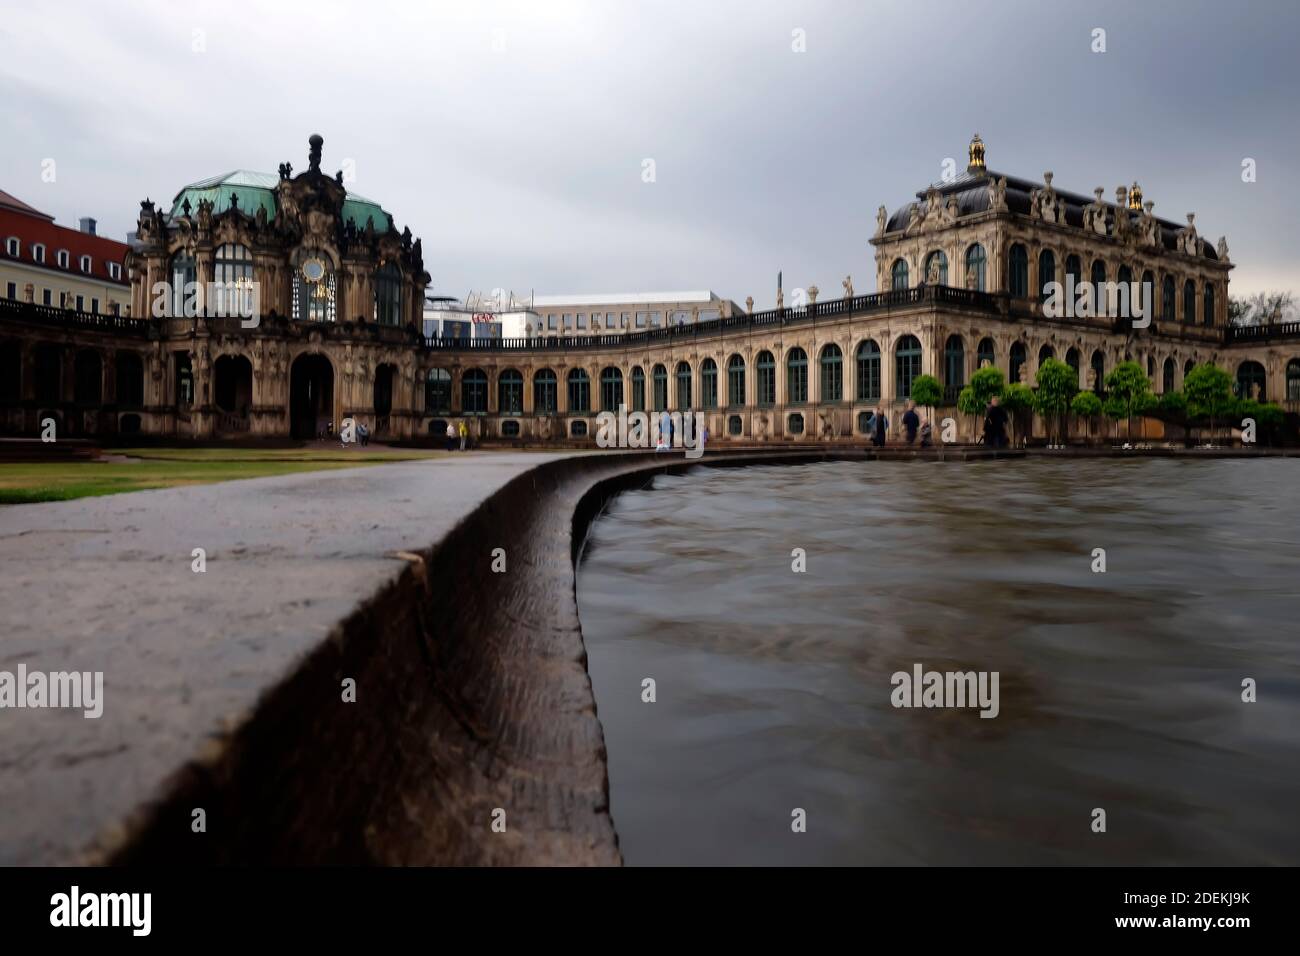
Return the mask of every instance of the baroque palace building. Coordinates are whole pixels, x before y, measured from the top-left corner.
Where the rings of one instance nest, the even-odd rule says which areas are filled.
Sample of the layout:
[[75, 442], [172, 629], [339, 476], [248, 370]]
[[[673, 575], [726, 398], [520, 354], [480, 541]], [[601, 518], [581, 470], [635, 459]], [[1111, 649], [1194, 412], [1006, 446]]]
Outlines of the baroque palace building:
[[[132, 293], [131, 316], [96, 314], [0, 300], [0, 422], [9, 433], [36, 434], [47, 417], [58, 421], [62, 434], [131, 433], [200, 438], [246, 435], [311, 437], [352, 416], [381, 438], [440, 437], [449, 419], [466, 419], [480, 438], [593, 441], [599, 411], [691, 409], [705, 413], [712, 440], [863, 440], [866, 416], [877, 406], [893, 412], [906, 402], [916, 375], [933, 374], [944, 385], [944, 407], [967, 437], [974, 424], [951, 409], [962, 386], [985, 363], [999, 367], [1011, 381], [1032, 382], [1039, 364], [1053, 355], [1077, 367], [1082, 387], [1098, 387], [1119, 361], [1137, 360], [1159, 393], [1179, 388], [1190, 367], [1212, 361], [1235, 375], [1240, 393], [1300, 412], [1300, 322], [1238, 328], [1227, 325], [1230, 262], [1225, 239], [1213, 245], [1198, 235], [1191, 213], [1183, 226], [1157, 217], [1137, 186], [1117, 189], [1114, 203], [1056, 189], [1048, 172], [1041, 183], [988, 171], [980, 138], [971, 141], [966, 173], [927, 187], [892, 214], [880, 207], [874, 237], [877, 293], [858, 295], [846, 276], [842, 298], [820, 300], [814, 286], [803, 304], [754, 313], [722, 302], [718, 317], [645, 329], [587, 329], [583, 335], [448, 339], [421, 334], [427, 276], [419, 240], [397, 230], [390, 214], [320, 171], [321, 138], [312, 136], [309, 169], [297, 176], [283, 163], [277, 177], [243, 171], [186, 186], [165, 213], [146, 199], [126, 262]], [[1044, 308], [1044, 285], [1053, 280], [1067, 287], [1091, 282], [1104, 298], [1117, 296], [1115, 283], [1141, 283], [1153, 290], [1149, 327], [1126, 316], [1057, 316]], [[175, 290], [218, 282], [216, 297], [260, 296], [259, 321], [214, 316], [213, 295], [199, 312]]]

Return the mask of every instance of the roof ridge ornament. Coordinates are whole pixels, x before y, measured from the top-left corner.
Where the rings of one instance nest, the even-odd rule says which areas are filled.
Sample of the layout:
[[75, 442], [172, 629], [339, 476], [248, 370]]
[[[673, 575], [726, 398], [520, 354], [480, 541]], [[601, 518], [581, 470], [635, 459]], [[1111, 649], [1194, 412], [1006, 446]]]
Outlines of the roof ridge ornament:
[[312, 134], [309, 138], [309, 161], [310, 171], [318, 173], [320, 172], [321, 155], [323, 143], [323, 137], [319, 134]]
[[968, 173], [982, 172], [986, 169], [985, 158], [985, 146], [978, 133], [975, 133], [968, 147]]

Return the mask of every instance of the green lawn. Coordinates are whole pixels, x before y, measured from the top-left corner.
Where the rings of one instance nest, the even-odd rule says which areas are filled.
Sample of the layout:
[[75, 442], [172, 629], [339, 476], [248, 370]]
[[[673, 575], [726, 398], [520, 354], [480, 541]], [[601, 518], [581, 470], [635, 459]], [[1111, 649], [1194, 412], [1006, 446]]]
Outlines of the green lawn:
[[447, 452], [376, 448], [345, 450], [341, 448], [264, 449], [178, 448], [114, 449], [105, 454], [125, 457], [130, 460], [19, 463], [0, 465], [0, 505], [71, 499], [141, 490], [379, 464], [447, 456]]

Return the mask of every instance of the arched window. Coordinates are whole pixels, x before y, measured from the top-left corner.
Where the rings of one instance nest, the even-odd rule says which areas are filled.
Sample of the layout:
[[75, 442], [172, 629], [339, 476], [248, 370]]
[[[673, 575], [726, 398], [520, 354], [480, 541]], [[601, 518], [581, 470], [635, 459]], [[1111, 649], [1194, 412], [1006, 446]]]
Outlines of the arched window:
[[498, 410], [500, 414], [517, 415], [523, 413], [523, 378], [522, 373], [515, 369], [505, 369], [498, 375]]
[[1093, 381], [1089, 382], [1089, 388], [1099, 395], [1103, 393], [1105, 387], [1104, 383], [1105, 377], [1105, 359], [1102, 350], [1095, 350], [1092, 355], [1091, 360], [1091, 373]]
[[947, 388], [955, 391], [960, 389], [965, 384], [964, 377], [965, 366], [964, 353], [964, 343], [961, 335], [949, 335], [944, 348], [944, 383]]
[[881, 398], [881, 355], [879, 347], [875, 341], [868, 339], [861, 342], [856, 350], [857, 382], [857, 402], [875, 402]]
[[374, 273], [374, 321], [379, 325], [401, 326], [401, 296], [402, 275], [398, 266], [391, 261], [386, 263]]
[[98, 352], [90, 349], [84, 349], [77, 352], [74, 359], [74, 400], [77, 404], [90, 405], [99, 404], [102, 400], [102, 361]]
[[1117, 290], [1118, 301], [1111, 304], [1119, 310], [1118, 315], [1131, 317], [1135, 315], [1140, 299], [1133, 294], [1133, 277], [1131, 268], [1127, 265], [1120, 265], [1117, 274]]
[[1248, 360], [1240, 363], [1237, 370], [1236, 394], [1240, 398], [1255, 399], [1262, 402], [1266, 400], [1266, 382], [1264, 365], [1256, 361]]
[[547, 367], [535, 372], [533, 376], [534, 404], [534, 413], [539, 414], [556, 414], [558, 406], [558, 400], [557, 377], [555, 372]]
[[1185, 282], [1183, 292], [1183, 321], [1188, 324], [1194, 324], [1196, 317], [1196, 290], [1195, 283], [1190, 279]]
[[1027, 250], [1023, 244], [1016, 243], [1011, 246], [1008, 261], [1008, 290], [1013, 297], [1026, 298], [1029, 293], [1029, 262]]
[[1056, 265], [1054, 252], [1049, 249], [1043, 249], [1039, 256], [1039, 273], [1038, 277], [1039, 287], [1039, 301], [1044, 301], [1048, 295], [1048, 284], [1056, 281]]
[[1155, 308], [1157, 303], [1157, 288], [1153, 272], [1149, 270], [1144, 270], [1141, 282], [1139, 302], [1145, 316], [1152, 319], [1156, 318]]
[[732, 436], [740, 436], [743, 432], [743, 421], [740, 415], [731, 415], [728, 419], [728, 434]]
[[1164, 321], [1173, 322], [1177, 320], [1176, 309], [1176, 292], [1174, 279], [1170, 276], [1165, 276], [1162, 285], [1162, 302], [1161, 317]]
[[1288, 362], [1286, 369], [1286, 395], [1288, 401], [1300, 401], [1300, 359], [1293, 359]]
[[1076, 377], [1080, 369], [1081, 357], [1079, 349], [1071, 347], [1067, 352], [1065, 361], [1067, 365], [1074, 369]]
[[676, 406], [678, 410], [686, 411], [692, 408], [692, 377], [690, 364], [682, 360], [677, 366], [675, 372], [676, 381], [675, 386]]
[[934, 250], [927, 257], [923, 274], [925, 282], [932, 284], [943, 285], [948, 285], [948, 261], [945, 253], [940, 250]]
[[1055, 358], [1055, 352], [1053, 347], [1048, 344], [1044, 344], [1040, 349], [1038, 356], [1038, 363], [1040, 367], [1046, 360]]
[[702, 407], [707, 409], [716, 408], [718, 403], [717, 381], [718, 375], [717, 364], [713, 358], [705, 358], [701, 365], [701, 376], [702, 390], [701, 403]]
[[913, 380], [921, 373], [922, 350], [918, 339], [911, 335], [904, 335], [898, 341], [896, 348], [896, 396], [901, 399], [910, 397]]
[[1107, 274], [1105, 263], [1099, 259], [1095, 259], [1092, 265], [1091, 278], [1094, 314], [1100, 316], [1109, 316], [1105, 286]]
[[575, 368], [568, 371], [567, 380], [568, 412], [573, 413], [585, 413], [590, 411], [591, 400], [590, 389], [590, 380], [587, 372], [581, 368]]
[[171, 291], [170, 316], [175, 317], [192, 317], [197, 314], [197, 301], [194, 294], [197, 281], [197, 268], [195, 258], [182, 251], [175, 254], [171, 260]]
[[906, 260], [899, 258], [893, 262], [891, 270], [891, 289], [896, 291], [899, 290], [904, 290], [908, 288], [908, 266]]
[[1015, 383], [1020, 381], [1021, 372], [1027, 358], [1027, 350], [1025, 344], [1021, 342], [1012, 343], [1009, 355], [1009, 382]]
[[970, 246], [966, 253], [966, 288], [981, 291], [986, 291], [986, 256], [984, 247], [977, 243]]
[[732, 407], [743, 406], [745, 402], [745, 360], [738, 354], [734, 354], [729, 358], [727, 368], [728, 390], [728, 405]]
[[787, 421], [787, 433], [793, 435], [801, 435], [804, 431], [804, 418], [802, 414], [795, 413], [788, 416]]
[[452, 386], [452, 377], [448, 370], [441, 368], [431, 368], [426, 372], [425, 393], [425, 412], [432, 414], [444, 414], [451, 412]]
[[633, 411], [645, 411], [646, 406], [645, 381], [645, 372], [640, 366], [634, 366], [631, 372], [631, 405]]
[[1075, 296], [1077, 301], [1078, 288], [1081, 283], [1082, 275], [1082, 268], [1080, 256], [1074, 255], [1068, 255], [1065, 261], [1065, 291], [1068, 296]]
[[[808, 399], [808, 381], [807, 356], [803, 349], [797, 347], [791, 349], [787, 355], [787, 404], [804, 404]], [[759, 372], [759, 385], [761, 396], [763, 378], [762, 365], [760, 355]], [[766, 404], [760, 396], [759, 405]]]
[[227, 243], [218, 247], [215, 253], [213, 278], [215, 285], [209, 306], [209, 314], [224, 316], [251, 315], [253, 304], [253, 293], [254, 267], [250, 250], [242, 244]]
[[1175, 391], [1175, 386], [1176, 364], [1172, 357], [1168, 357], [1164, 361], [1162, 369], [1162, 392], [1167, 393]]
[[992, 339], [986, 337], [980, 341], [977, 347], [977, 369], [982, 368], [987, 366], [992, 367], [996, 366], [996, 358], [995, 345]]
[[1215, 323], [1215, 289], [1213, 284], [1207, 282], [1204, 286], [1203, 293], [1203, 324], [1207, 326], [1213, 326]]
[[328, 257], [322, 251], [300, 249], [295, 256], [292, 283], [292, 313], [295, 321], [332, 322], [336, 320], [336, 277]]
[[121, 407], [136, 407], [144, 404], [144, 368], [141, 356], [133, 352], [117, 352], [115, 379], [116, 387], [116, 402]]
[[838, 346], [832, 343], [823, 347], [820, 358], [820, 401], [825, 402], [840, 402], [842, 398], [842, 371], [843, 363], [842, 352]]
[[1191, 373], [1195, 366], [1194, 360], [1188, 359], [1184, 365], [1184, 380], [1187, 375]]
[[488, 382], [486, 373], [482, 370], [475, 368], [466, 371], [462, 377], [462, 413], [467, 414], [487, 414], [487, 392]]
[[617, 412], [619, 407], [623, 402], [623, 378], [621, 370], [615, 367], [606, 367], [601, 373], [600, 385], [601, 405], [601, 411]]
[[1147, 360], [1147, 375], [1149, 380], [1153, 380], [1155, 375], [1155, 361], [1153, 356], [1148, 355]]
[[775, 404], [775, 362], [773, 354], [769, 351], [764, 350], [759, 353], [756, 359], [756, 386], [757, 390], [756, 401], [759, 406], [770, 406]]
[[666, 367], [662, 364], [655, 364], [652, 369], [652, 411], [665, 411], [668, 406], [668, 388], [667, 381], [668, 377]]

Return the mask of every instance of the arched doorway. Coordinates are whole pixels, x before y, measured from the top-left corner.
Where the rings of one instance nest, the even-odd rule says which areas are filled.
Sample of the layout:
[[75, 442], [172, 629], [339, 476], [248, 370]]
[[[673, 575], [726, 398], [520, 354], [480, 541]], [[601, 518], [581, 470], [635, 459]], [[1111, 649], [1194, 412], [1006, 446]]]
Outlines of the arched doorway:
[[291, 433], [294, 438], [310, 439], [322, 434], [331, 425], [337, 434], [337, 423], [333, 422], [334, 410], [334, 399], [333, 394], [334, 374], [331, 362], [323, 355], [313, 353], [300, 355], [291, 365], [290, 399]]
[[244, 356], [222, 355], [214, 362], [214, 375], [215, 381], [214, 392], [216, 405], [223, 411], [241, 418], [245, 418], [252, 403], [252, 369], [250, 361]]
[[376, 367], [375, 372], [373, 391], [373, 406], [375, 414], [375, 431], [376, 435], [388, 433], [389, 428], [389, 418], [393, 404], [393, 388], [396, 369], [393, 364], [381, 364]]

